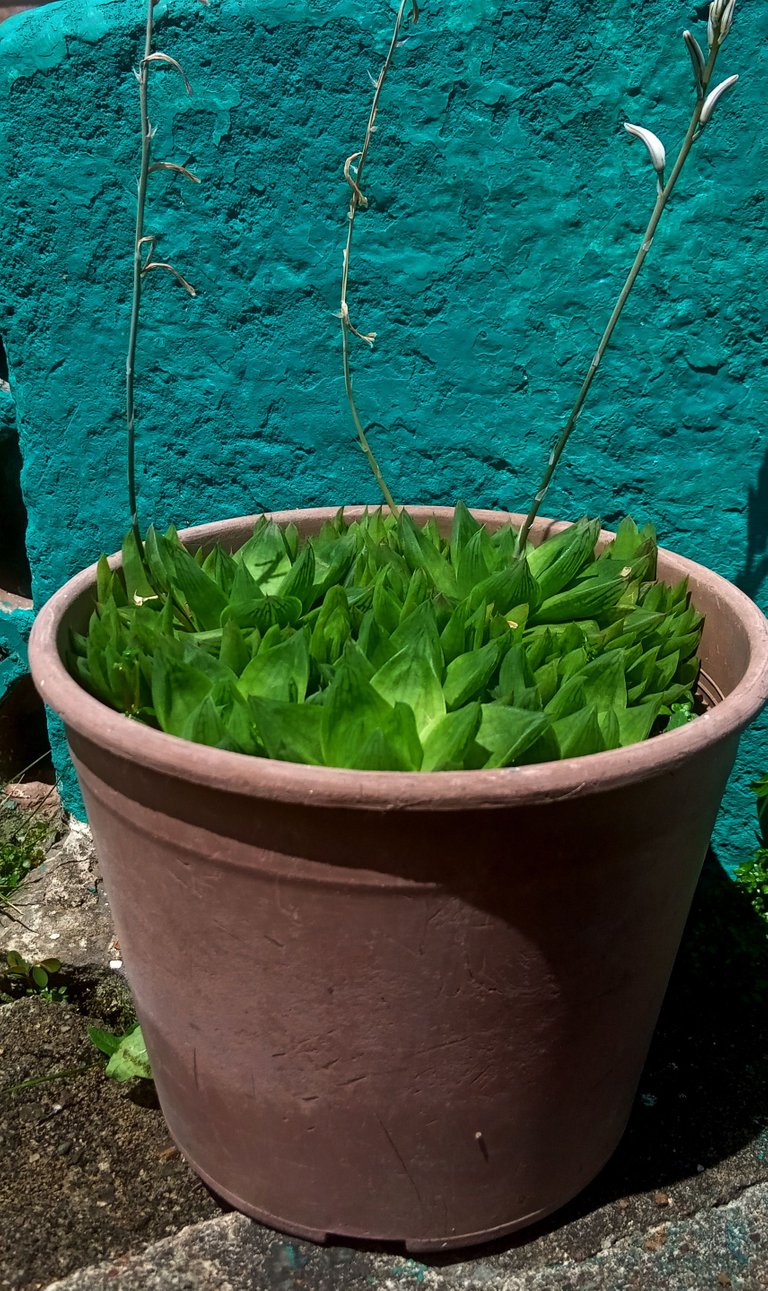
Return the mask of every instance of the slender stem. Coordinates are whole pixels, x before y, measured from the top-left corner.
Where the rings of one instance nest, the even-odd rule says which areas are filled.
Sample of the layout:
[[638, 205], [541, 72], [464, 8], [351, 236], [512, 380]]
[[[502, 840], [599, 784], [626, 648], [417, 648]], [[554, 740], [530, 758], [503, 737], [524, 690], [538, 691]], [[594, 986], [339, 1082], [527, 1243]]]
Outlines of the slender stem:
[[82, 1066], [28, 1079], [18, 1083], [4, 1087], [3, 1092], [9, 1094], [19, 1092], [32, 1087], [64, 1079], [70, 1079], [83, 1074], [99, 1064], [91, 1063]]
[[654, 207], [636, 255], [590, 364], [569, 417], [552, 451], [542, 481], [518, 536], [518, 553], [524, 552], [530, 529], [544, 499], [555, 471], [580, 415], [598, 368], [626, 303], [651, 247], [656, 230], [688, 156], [699, 135], [699, 121], [721, 43], [719, 30], [713, 42], [702, 78], [701, 91], [698, 95], [689, 126], [669, 177], [665, 183], [660, 183]]
[[134, 252], [132, 302], [126, 370], [127, 473], [128, 495], [131, 526], [139, 552], [144, 553], [138, 517], [135, 474], [135, 363], [142, 289], [144, 222], [148, 176], [151, 162], [152, 134], [148, 112], [148, 89], [149, 57], [151, 53], [154, 27], [154, 0], [148, 0], [147, 7], [144, 53], [138, 72], [141, 118], [142, 151], [138, 187]]
[[[387, 505], [393, 513], [397, 508], [366, 436], [358, 411], [353, 390], [350, 362], [350, 334], [354, 335], [372, 345], [376, 334], [363, 334], [354, 327], [350, 320], [347, 296], [350, 260], [355, 219], [359, 208], [368, 206], [361, 189], [362, 177], [375, 124], [382, 90], [396, 49], [406, 8], [411, 8], [414, 22], [419, 14], [414, 0], [401, 0], [386, 57], [377, 81], [362, 149], [346, 160], [345, 175], [351, 188], [346, 244], [344, 250], [340, 313], [344, 378], [348, 403], [360, 444]], [[354, 177], [351, 172], [353, 162], [357, 162]]]

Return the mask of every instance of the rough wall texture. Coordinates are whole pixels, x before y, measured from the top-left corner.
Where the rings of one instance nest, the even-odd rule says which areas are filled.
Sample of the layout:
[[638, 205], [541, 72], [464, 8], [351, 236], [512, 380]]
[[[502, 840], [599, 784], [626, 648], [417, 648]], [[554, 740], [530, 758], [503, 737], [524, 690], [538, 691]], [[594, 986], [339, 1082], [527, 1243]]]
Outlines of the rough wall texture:
[[[386, 475], [400, 500], [519, 507], [526, 505], [615, 295], [655, 194], [645, 150], [620, 129], [627, 118], [656, 130], [672, 149], [691, 110], [690, 66], [679, 33], [707, 11], [675, 0], [430, 0], [401, 48], [383, 102], [366, 185], [372, 208], [359, 219], [350, 301], [358, 326], [378, 332], [377, 345], [354, 356], [358, 397]], [[160, 234], [159, 248], [199, 289], [193, 301], [160, 272], [149, 278], [140, 351], [140, 482], [143, 519], [182, 524], [266, 508], [377, 499], [345, 412], [336, 311], [347, 200], [342, 161], [358, 147], [393, 15], [391, 0], [178, 0], [158, 6], [159, 47], [181, 60], [194, 88], [189, 99], [172, 69], [156, 68], [151, 89], [158, 152], [199, 172], [199, 187], [162, 172], [152, 177], [150, 229]], [[34, 594], [38, 603], [101, 549], [114, 550], [126, 525], [121, 392], [138, 149], [135, 65], [143, 20], [141, 0], [70, 0], [14, 18], [0, 30], [1, 177], [7, 235], [0, 250], [0, 332], [6, 344], [22, 449]], [[722, 56], [722, 70], [746, 73], [697, 148], [546, 506], [550, 515], [654, 518], [664, 543], [713, 567], [759, 598], [768, 542], [768, 467], [764, 440], [768, 369], [762, 334], [768, 249], [764, 192], [768, 10], [744, 0]], [[746, 742], [719, 836], [731, 860], [752, 845], [752, 810], [745, 784], [764, 762], [759, 731]]]

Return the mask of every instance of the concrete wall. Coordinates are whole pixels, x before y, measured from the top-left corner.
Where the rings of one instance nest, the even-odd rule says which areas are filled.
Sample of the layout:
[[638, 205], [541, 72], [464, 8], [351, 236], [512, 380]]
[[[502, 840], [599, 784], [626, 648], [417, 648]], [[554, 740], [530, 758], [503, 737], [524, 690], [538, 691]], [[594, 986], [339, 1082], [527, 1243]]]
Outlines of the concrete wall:
[[[350, 302], [359, 326], [379, 333], [376, 347], [355, 352], [356, 389], [380, 459], [397, 499], [519, 508], [526, 506], [632, 255], [654, 197], [654, 177], [641, 144], [624, 134], [624, 119], [655, 129], [674, 150], [691, 108], [691, 73], [680, 32], [687, 24], [705, 40], [705, 26], [679, 0], [531, 0], [431, 0], [400, 50], [384, 98], [366, 184], [372, 208], [359, 219]], [[178, 0], [157, 6], [159, 47], [182, 61], [194, 88], [189, 99], [172, 70], [153, 75], [151, 116], [158, 128], [156, 154], [191, 166], [204, 180], [198, 187], [162, 173], [152, 177], [149, 229], [161, 235], [159, 248], [198, 288], [194, 301], [159, 272], [148, 280], [139, 361], [139, 476], [143, 520], [183, 524], [267, 508], [377, 499], [345, 411], [336, 318], [347, 195], [341, 165], [359, 144], [394, 11], [389, 0]], [[14, 18], [0, 28], [0, 166], [6, 235], [0, 250], [0, 332], [6, 347], [22, 456], [34, 598], [38, 603], [99, 551], [115, 549], [126, 526], [121, 403], [138, 146], [135, 65], [144, 17], [139, 0], [69, 0]], [[722, 55], [722, 72], [744, 74], [695, 152], [550, 497], [549, 514], [655, 519], [663, 542], [735, 579], [760, 599], [768, 543], [767, 374], [763, 336], [768, 245], [764, 195], [768, 10], [744, 0]], [[764, 766], [764, 727], [748, 738], [719, 834], [724, 855], [737, 860], [752, 844], [752, 806], [745, 784]]]

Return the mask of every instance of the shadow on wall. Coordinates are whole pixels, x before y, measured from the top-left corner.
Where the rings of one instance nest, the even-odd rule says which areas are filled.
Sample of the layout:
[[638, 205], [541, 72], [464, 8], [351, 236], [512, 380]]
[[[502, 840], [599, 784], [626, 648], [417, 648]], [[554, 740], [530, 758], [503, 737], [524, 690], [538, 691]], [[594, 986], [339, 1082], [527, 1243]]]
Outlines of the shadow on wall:
[[757, 476], [756, 486], [748, 490], [747, 545], [744, 567], [736, 577], [735, 582], [746, 594], [755, 599], [768, 572], [768, 447]]
[[16, 780], [34, 780], [54, 784], [55, 776], [51, 760], [45, 710], [29, 675], [23, 675], [0, 698], [0, 785]]
[[27, 604], [31, 596], [31, 572], [25, 544], [27, 516], [20, 485], [22, 461], [17, 437], [0, 435], [0, 604], [4, 609], [7, 605]]
[[22, 463], [8, 382], [8, 367], [4, 348], [0, 339], [0, 784], [22, 775], [34, 764], [37, 777], [41, 761], [49, 751], [49, 746], [44, 707], [33, 686], [31, 677], [25, 674], [26, 658], [25, 638], [31, 611], [31, 572], [25, 544], [27, 517], [21, 486]]
[[8, 362], [3, 344], [0, 338], [0, 400], [5, 401], [0, 408], [0, 608], [6, 610], [27, 602], [31, 596], [31, 573], [25, 543], [27, 516], [21, 488], [22, 462], [8, 382]]

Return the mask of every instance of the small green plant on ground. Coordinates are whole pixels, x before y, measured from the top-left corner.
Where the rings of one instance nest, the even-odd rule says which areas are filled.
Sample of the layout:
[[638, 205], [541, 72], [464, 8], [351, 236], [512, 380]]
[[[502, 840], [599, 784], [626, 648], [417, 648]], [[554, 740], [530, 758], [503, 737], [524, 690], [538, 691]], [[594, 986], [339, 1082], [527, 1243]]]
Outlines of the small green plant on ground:
[[12, 895], [31, 871], [43, 862], [54, 831], [51, 823], [42, 813], [42, 802], [31, 811], [26, 811], [0, 790], [0, 906], [11, 899]]
[[62, 966], [58, 959], [48, 958], [36, 963], [27, 961], [19, 952], [11, 950], [6, 953], [6, 962], [4, 974], [9, 986], [9, 997], [13, 998], [18, 994], [38, 996], [51, 1002], [61, 1003], [67, 1000], [67, 985], [51, 980], [58, 977]]
[[140, 1027], [136, 1023], [120, 1035], [95, 1027], [88, 1027], [88, 1034], [91, 1041], [109, 1060], [106, 1067], [106, 1074], [115, 1080], [122, 1081], [137, 1078], [152, 1080], [152, 1074], [146, 1047]]
[[768, 927], [768, 773], [753, 784], [752, 788], [758, 799], [758, 817], [760, 845], [749, 859], [737, 868], [735, 876], [738, 883], [749, 897], [754, 910]]

